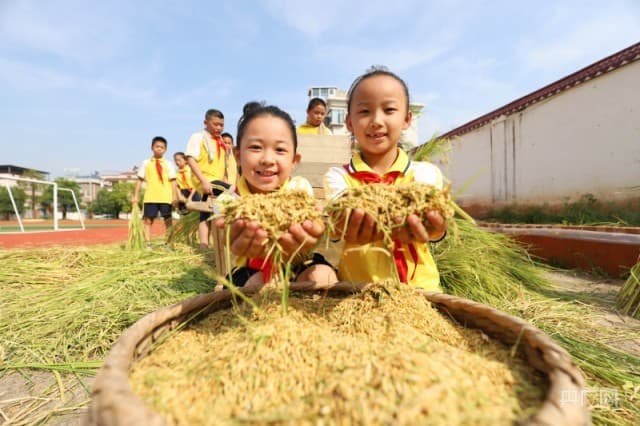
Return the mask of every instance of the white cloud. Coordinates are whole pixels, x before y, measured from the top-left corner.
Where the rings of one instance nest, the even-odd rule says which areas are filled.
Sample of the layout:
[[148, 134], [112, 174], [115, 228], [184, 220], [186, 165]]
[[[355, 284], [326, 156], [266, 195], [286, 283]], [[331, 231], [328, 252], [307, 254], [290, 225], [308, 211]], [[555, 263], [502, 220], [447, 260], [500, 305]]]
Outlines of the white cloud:
[[120, 4], [116, 6], [99, 2], [87, 2], [76, 0], [55, 0], [43, 2], [36, 0], [23, 0], [6, 3], [0, 15], [0, 37], [6, 45], [30, 49], [81, 62], [100, 62], [110, 59], [118, 54], [118, 51], [126, 45], [126, 39], [130, 32], [129, 27], [124, 18], [124, 5]]
[[[570, 69], [586, 66], [593, 62], [635, 43], [640, 37], [640, 9], [620, 9], [613, 7], [607, 10], [600, 10], [592, 16], [580, 16], [579, 12], [558, 7], [554, 12], [547, 23], [536, 36], [535, 42], [531, 37], [522, 41], [520, 51], [523, 52], [522, 59], [525, 65], [531, 69], [536, 70], [565, 72]], [[587, 11], [581, 11], [583, 15]]]
[[364, 72], [367, 67], [373, 65], [384, 65], [390, 68], [393, 72], [402, 73], [408, 69], [418, 65], [427, 64], [446, 51], [446, 47], [424, 46], [396, 48], [390, 47], [385, 48], [379, 47], [362, 47], [354, 45], [328, 45], [318, 49], [312, 54], [313, 58], [319, 62], [324, 63], [335, 63], [335, 65], [353, 72], [360, 73]]
[[325, 0], [321, 2], [303, 2], [296, 0], [270, 0], [263, 3], [266, 9], [272, 17], [282, 20], [289, 26], [310, 37], [317, 37], [329, 32], [352, 33], [368, 28], [374, 32], [379, 32], [396, 23], [398, 19], [412, 15], [412, 11], [424, 4], [418, 0], [404, 1], [402, 7], [390, 7], [387, 0], [348, 1], [338, 0]]

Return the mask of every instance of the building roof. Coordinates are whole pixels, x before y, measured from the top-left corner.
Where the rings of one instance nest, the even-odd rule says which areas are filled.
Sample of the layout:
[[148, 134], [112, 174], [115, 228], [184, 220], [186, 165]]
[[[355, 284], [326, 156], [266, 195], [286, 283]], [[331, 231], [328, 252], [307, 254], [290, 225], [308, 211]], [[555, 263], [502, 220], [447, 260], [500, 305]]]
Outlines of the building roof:
[[497, 109], [479, 117], [440, 136], [440, 138], [449, 138], [466, 133], [482, 126], [494, 119], [503, 115], [509, 115], [522, 110], [536, 103], [570, 89], [580, 84], [626, 65], [635, 61], [640, 60], [640, 42], [639, 42], [575, 72], [563, 78], [509, 103]]
[[22, 175], [28, 171], [34, 171], [44, 175], [49, 175], [49, 172], [30, 168], [26, 168], [18, 166], [12, 165], [0, 165], [0, 173]]

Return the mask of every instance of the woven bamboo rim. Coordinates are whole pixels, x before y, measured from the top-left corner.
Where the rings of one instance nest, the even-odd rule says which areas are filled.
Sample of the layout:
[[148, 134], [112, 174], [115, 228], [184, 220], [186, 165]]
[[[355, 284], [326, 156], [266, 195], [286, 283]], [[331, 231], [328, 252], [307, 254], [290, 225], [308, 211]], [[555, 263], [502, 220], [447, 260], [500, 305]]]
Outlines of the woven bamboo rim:
[[[443, 312], [452, 317], [466, 327], [476, 328], [510, 346], [517, 345], [518, 352], [535, 368], [547, 376], [549, 384], [545, 400], [539, 410], [526, 421], [530, 425], [587, 425], [591, 424], [588, 406], [567, 398], [567, 395], [580, 395], [585, 386], [582, 374], [572, 361], [570, 355], [547, 335], [522, 319], [508, 315], [489, 306], [466, 299], [446, 294], [417, 290]], [[197, 296], [158, 310], [145, 316], [127, 329], [112, 347], [94, 381], [88, 421], [89, 425], [166, 425], [164, 419], [148, 407], [133, 391], [129, 383], [129, 371], [133, 363], [147, 355], [153, 343], [166, 333], [174, 329], [185, 320], [195, 314], [202, 316], [231, 306], [232, 295], [227, 289]], [[342, 282], [327, 286], [309, 282], [291, 284], [291, 291], [327, 291], [337, 293], [352, 293], [360, 291], [368, 285]]]

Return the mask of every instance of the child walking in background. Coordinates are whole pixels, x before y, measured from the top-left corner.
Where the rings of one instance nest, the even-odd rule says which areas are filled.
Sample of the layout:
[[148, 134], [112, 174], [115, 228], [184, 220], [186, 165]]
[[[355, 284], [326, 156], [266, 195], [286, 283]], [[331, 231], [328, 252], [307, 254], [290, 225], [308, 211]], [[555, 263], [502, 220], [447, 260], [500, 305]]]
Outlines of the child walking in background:
[[[194, 201], [206, 201], [209, 196], [218, 195], [221, 191], [218, 187], [224, 185], [226, 166], [225, 162], [226, 154], [226, 147], [221, 136], [224, 126], [224, 115], [219, 110], [211, 109], [205, 113], [204, 129], [193, 134], [189, 139], [185, 153], [188, 164], [192, 172], [192, 184], [198, 195], [194, 194]], [[198, 231], [201, 250], [208, 248], [210, 230], [209, 213], [201, 212]]]
[[[239, 197], [260, 193], [268, 193], [284, 190], [301, 190], [313, 195], [311, 184], [303, 177], [291, 177], [292, 173], [301, 160], [301, 156], [297, 151], [297, 140], [294, 123], [289, 115], [277, 107], [253, 102], [246, 104], [243, 115], [239, 121], [237, 135], [238, 145], [234, 154], [241, 170], [237, 183], [236, 193]], [[268, 281], [270, 264], [263, 259], [267, 256], [265, 245], [269, 236], [260, 223], [238, 219], [232, 223], [230, 233], [230, 250], [236, 257], [236, 264], [232, 271], [232, 283], [237, 286], [252, 285], [262, 285]], [[294, 223], [284, 235], [278, 240], [285, 253], [311, 254], [311, 259], [294, 265], [292, 271], [293, 280], [298, 281], [333, 282], [337, 281], [336, 273], [329, 263], [318, 253], [310, 253], [324, 232], [326, 226], [320, 221], [312, 221], [308, 220], [303, 223]], [[223, 216], [214, 222], [218, 228], [223, 229], [225, 220]]]
[[309, 101], [306, 113], [306, 122], [297, 128], [297, 133], [300, 134], [323, 135], [331, 135], [332, 133], [330, 129], [325, 126], [324, 122], [327, 112], [327, 103], [321, 98], [313, 98]]
[[178, 210], [180, 214], [186, 214], [188, 211], [185, 204], [193, 191], [192, 176], [191, 170], [187, 163], [185, 155], [183, 152], [176, 152], [174, 155], [174, 161], [177, 168], [176, 182], [178, 187]]
[[172, 164], [163, 158], [167, 148], [167, 142], [165, 138], [158, 136], [153, 138], [151, 146], [153, 157], [143, 161], [138, 171], [138, 179], [131, 202], [137, 204], [139, 200], [139, 194], [142, 183], [146, 183], [143, 205], [143, 213], [144, 235], [147, 248], [151, 248], [151, 228], [158, 213], [164, 220], [165, 230], [172, 225], [172, 205], [175, 205], [178, 199], [178, 191], [176, 183], [176, 172]]
[[[414, 182], [429, 184], [441, 190], [444, 184], [442, 174], [436, 166], [426, 162], [412, 162], [398, 146], [402, 132], [410, 126], [412, 117], [409, 107], [409, 93], [406, 83], [398, 76], [383, 68], [373, 68], [353, 82], [348, 93], [346, 124], [359, 148], [346, 166], [331, 168], [324, 177], [326, 199], [338, 198], [345, 190], [375, 182], [381, 182], [391, 185]], [[434, 211], [426, 212], [427, 221], [422, 222], [417, 214], [407, 216], [406, 225], [395, 229], [392, 235], [395, 249], [391, 255], [385, 252], [381, 232], [377, 229], [374, 218], [360, 209], [354, 209], [345, 228], [343, 223], [338, 226], [340, 230], [344, 229], [344, 245], [338, 269], [339, 279], [360, 282], [376, 282], [398, 276], [403, 283], [431, 290], [440, 290], [438, 271], [427, 244], [443, 238], [446, 232], [446, 222], [440, 214]]]
[[238, 168], [233, 151], [234, 146], [234, 142], [233, 138], [231, 134], [227, 132], [220, 134], [223, 140], [226, 147], [225, 166], [225, 181], [231, 185], [235, 184], [237, 179], [238, 173]]

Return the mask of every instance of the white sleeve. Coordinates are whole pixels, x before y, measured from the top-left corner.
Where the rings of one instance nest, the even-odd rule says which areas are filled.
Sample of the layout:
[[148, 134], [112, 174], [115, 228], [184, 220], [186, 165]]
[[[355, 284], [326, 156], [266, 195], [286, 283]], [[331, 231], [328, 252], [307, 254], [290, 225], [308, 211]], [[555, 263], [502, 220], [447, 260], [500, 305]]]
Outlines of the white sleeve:
[[325, 197], [327, 200], [334, 199], [341, 195], [345, 191], [349, 188], [346, 178], [347, 172], [343, 167], [332, 167], [324, 176], [323, 182], [324, 186], [325, 193]]
[[176, 179], [177, 175], [175, 167], [171, 162], [167, 161], [166, 162], [167, 166], [167, 171], [169, 180], [171, 180]]
[[185, 156], [190, 156], [196, 158], [198, 158], [200, 154], [200, 148], [202, 140], [202, 132], [197, 132], [192, 134], [188, 141], [186, 150], [185, 151]]
[[307, 192], [309, 195], [313, 196], [313, 189], [309, 181], [305, 178], [301, 176], [296, 176], [291, 178], [287, 184], [286, 189], [289, 190], [298, 190]]
[[427, 184], [432, 185], [439, 189], [443, 189], [444, 185], [444, 179], [442, 173], [438, 167], [428, 162], [412, 162], [411, 167], [414, 172], [414, 178], [415, 182]]
[[146, 159], [141, 164], [138, 170], [137, 175], [138, 178], [143, 180], [145, 179], [145, 175], [146, 167], [149, 161], [150, 160]]

